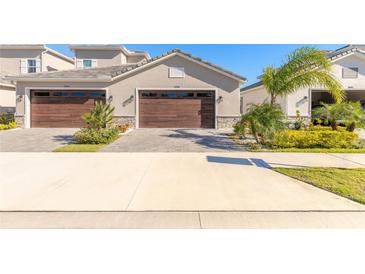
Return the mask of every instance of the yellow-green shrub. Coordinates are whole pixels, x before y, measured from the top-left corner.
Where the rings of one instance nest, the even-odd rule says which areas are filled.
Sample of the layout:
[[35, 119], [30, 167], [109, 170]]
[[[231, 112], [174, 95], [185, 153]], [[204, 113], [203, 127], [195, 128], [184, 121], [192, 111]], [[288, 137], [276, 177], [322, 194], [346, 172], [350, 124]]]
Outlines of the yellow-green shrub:
[[355, 146], [359, 138], [358, 134], [356, 133], [344, 131], [315, 130], [285, 130], [276, 134], [272, 143], [273, 147], [284, 148], [350, 148]]
[[[305, 130], [314, 131], [332, 131], [333, 129], [329, 126], [316, 126], [312, 125], [310, 126]], [[337, 129], [337, 131], [346, 131], [346, 128], [344, 127], [338, 126]]]
[[17, 123], [15, 122], [11, 122], [7, 124], [0, 124], [0, 130], [4, 130], [16, 128], [17, 127]]

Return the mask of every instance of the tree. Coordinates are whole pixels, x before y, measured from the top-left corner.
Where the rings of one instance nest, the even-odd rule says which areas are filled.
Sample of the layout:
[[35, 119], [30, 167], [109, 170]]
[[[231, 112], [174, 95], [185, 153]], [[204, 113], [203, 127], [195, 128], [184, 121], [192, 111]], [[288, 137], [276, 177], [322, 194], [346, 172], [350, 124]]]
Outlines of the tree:
[[85, 113], [82, 117], [86, 123], [87, 123], [90, 128], [98, 130], [106, 128], [111, 124], [113, 116], [114, 107], [111, 106], [100, 101], [97, 101], [94, 106], [89, 113]]
[[286, 63], [278, 68], [275, 68], [271, 66], [265, 68], [262, 77], [262, 81], [267, 91], [271, 96], [271, 104], [275, 105], [277, 96], [284, 96], [294, 92], [299, 89], [308, 87], [319, 86], [328, 90], [336, 102], [340, 102], [344, 99], [345, 95], [341, 85], [331, 74], [331, 63], [324, 52], [310, 47], [303, 47], [294, 51], [288, 55]]
[[243, 115], [239, 124], [245, 127], [248, 126], [251, 130], [252, 133], [255, 138], [256, 142], [262, 144], [273, 138], [275, 133], [285, 128], [285, 124], [284, 122], [285, 116], [282, 111], [279, 105], [272, 105], [268, 103], [264, 103], [260, 104], [251, 104], [246, 114]]

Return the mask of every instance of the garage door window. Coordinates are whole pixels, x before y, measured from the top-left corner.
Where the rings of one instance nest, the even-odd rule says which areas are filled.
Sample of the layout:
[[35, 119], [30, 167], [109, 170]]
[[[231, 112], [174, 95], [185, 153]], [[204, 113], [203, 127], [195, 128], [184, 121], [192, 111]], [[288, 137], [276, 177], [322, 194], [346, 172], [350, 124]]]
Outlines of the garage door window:
[[83, 97], [87, 96], [87, 93], [85, 92], [75, 92], [70, 94], [72, 95], [70, 96], [77, 97]]
[[143, 92], [142, 95], [142, 97], [150, 98], [153, 97], [157, 97], [157, 93], [149, 92]]
[[177, 96], [176, 92], [164, 92], [160, 94], [161, 97], [166, 98], [176, 98]]
[[50, 96], [50, 92], [34, 92], [34, 96], [40, 97], [43, 96], [41, 97], [46, 96]]
[[60, 96], [64, 97], [69, 96], [69, 93], [65, 92], [53, 92], [53, 96], [55, 96], [59, 97]]
[[185, 98], [189, 98], [194, 97], [194, 93], [184, 92], [178, 94], [179, 96], [180, 97]]
[[213, 93], [202, 92], [198, 92], [200, 93], [197, 93], [197, 97], [213, 97]]
[[90, 97], [101, 98], [105, 98], [105, 93], [103, 92], [91, 92], [90, 95]]

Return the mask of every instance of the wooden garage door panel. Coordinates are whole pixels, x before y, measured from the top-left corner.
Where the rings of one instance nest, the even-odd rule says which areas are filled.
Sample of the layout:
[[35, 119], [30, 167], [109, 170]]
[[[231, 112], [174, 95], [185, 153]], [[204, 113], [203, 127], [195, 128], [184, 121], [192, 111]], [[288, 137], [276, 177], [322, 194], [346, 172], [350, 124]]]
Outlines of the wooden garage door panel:
[[86, 125], [81, 117], [83, 113], [89, 112], [94, 105], [96, 100], [106, 100], [93, 98], [73, 97], [31, 97], [31, 127], [82, 127]]
[[180, 127], [183, 128], [198, 128], [202, 127], [207, 128], [214, 128], [215, 124], [214, 119], [215, 115], [214, 106], [214, 98], [201, 98], [179, 99], [167, 99], [163, 98], [159, 99], [141, 98], [140, 100], [139, 111], [140, 127], [151, 128], [169, 128], [167, 127], [176, 128]]

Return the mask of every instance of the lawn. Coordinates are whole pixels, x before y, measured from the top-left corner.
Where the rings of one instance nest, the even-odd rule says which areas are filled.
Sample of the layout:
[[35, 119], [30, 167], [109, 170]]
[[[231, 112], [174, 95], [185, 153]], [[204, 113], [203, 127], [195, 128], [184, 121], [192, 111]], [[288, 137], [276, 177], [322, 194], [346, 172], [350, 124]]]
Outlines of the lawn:
[[55, 152], [95, 152], [99, 150], [106, 145], [104, 144], [69, 144], [58, 148], [53, 151]]
[[324, 189], [339, 195], [361, 203], [365, 204], [365, 169], [326, 168], [273, 168], [273, 170], [323, 189]]
[[250, 150], [249, 148], [249, 151], [256, 152], [294, 152], [313, 153], [365, 153], [365, 148], [358, 148], [360, 149], [352, 148], [281, 148], [283, 149], [277, 148], [279, 149], [270, 149]]

